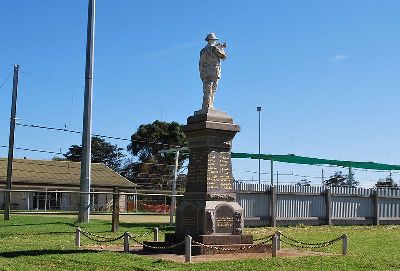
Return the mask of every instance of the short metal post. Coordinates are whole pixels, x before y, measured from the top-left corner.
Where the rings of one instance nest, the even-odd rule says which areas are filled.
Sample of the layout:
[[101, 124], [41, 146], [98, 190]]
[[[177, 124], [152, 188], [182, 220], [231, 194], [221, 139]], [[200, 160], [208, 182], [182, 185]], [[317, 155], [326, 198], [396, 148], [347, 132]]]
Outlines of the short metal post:
[[76, 228], [75, 240], [75, 244], [77, 248], [80, 248], [81, 244], [81, 230], [78, 226], [78, 228]]
[[282, 232], [278, 231], [274, 234], [277, 236], [277, 250], [280, 250], [281, 248], [281, 233]]
[[130, 236], [129, 232], [125, 232], [124, 235], [124, 251], [125, 253], [129, 253], [129, 240]]
[[191, 263], [192, 261], [192, 237], [188, 235], [188, 236], [185, 237], [185, 262], [187, 262]]
[[345, 256], [347, 255], [348, 247], [348, 235], [346, 234], [345, 233], [342, 237], [342, 242], [343, 240], [342, 247], [342, 255]]
[[276, 235], [274, 235], [272, 239], [272, 257], [276, 257], [277, 256], [278, 240], [278, 236]]
[[154, 241], [157, 242], [159, 241], [159, 230], [156, 226], [153, 230], [154, 236]]

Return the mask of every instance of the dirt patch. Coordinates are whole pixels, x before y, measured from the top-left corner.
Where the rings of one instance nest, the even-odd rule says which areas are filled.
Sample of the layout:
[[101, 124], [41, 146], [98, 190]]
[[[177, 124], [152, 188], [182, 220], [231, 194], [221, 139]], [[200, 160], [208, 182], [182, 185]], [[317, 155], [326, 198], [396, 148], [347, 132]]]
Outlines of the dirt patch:
[[[268, 258], [272, 257], [270, 253], [233, 253], [229, 254], [224, 254], [204, 255], [192, 256], [192, 262], [204, 262], [217, 261], [232, 260], [247, 259]], [[185, 255], [169, 254], [144, 254], [141, 246], [135, 246], [130, 248], [130, 253], [163, 260], [184, 263], [185, 261]], [[296, 250], [292, 249], [282, 249], [277, 252], [277, 257], [294, 257], [317, 256], [339, 256], [339, 254], [334, 254], [318, 252]], [[123, 252], [123, 247], [115, 245], [116, 246], [105, 246], [93, 245], [91, 246], [86, 246], [82, 249], [87, 249], [101, 251], [108, 251]]]

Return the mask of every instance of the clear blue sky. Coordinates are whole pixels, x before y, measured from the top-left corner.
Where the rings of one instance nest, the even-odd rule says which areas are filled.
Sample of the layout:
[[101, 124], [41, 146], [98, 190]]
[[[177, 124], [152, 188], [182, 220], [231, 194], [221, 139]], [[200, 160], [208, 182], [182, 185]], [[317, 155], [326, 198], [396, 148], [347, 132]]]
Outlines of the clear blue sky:
[[[400, 78], [400, 2], [396, 0], [371, 1], [118, 1], [97, 0], [93, 124], [93, 131], [97, 133], [129, 137], [139, 125], [159, 119], [184, 123], [187, 117], [200, 107], [202, 92], [198, 71], [198, 56], [207, 32], [216, 32], [220, 39], [228, 43], [228, 58], [223, 64], [222, 78], [216, 97], [216, 107], [229, 113], [243, 130], [234, 139], [233, 152], [258, 152], [258, 118], [256, 107], [262, 105], [262, 152], [278, 154], [294, 153], [300, 155], [326, 158], [371, 161], [400, 164], [399, 124]], [[20, 64], [21, 72], [17, 115], [21, 122], [82, 130], [83, 94], [87, 12], [87, 1], [3, 0], [0, 7], [0, 85], [12, 71], [12, 64]], [[81, 136], [17, 127], [15, 146], [65, 152], [70, 144], [80, 144]], [[0, 145], [7, 145], [12, 80], [8, 80], [0, 90]], [[257, 171], [257, 161], [234, 160], [234, 172], [237, 179], [257, 179], [257, 175], [245, 171]], [[276, 171], [293, 174], [320, 177], [322, 167], [300, 166], [277, 164]], [[369, 187], [373, 178], [385, 177], [387, 173], [356, 171], [356, 178]], [[53, 155], [16, 150], [16, 157], [50, 159]], [[280, 181], [295, 182], [302, 177], [282, 176]], [[269, 173], [269, 162], [262, 162], [263, 172]], [[125, 148], [126, 142], [110, 141]], [[325, 168], [327, 176], [337, 168]], [[6, 156], [7, 150], [1, 147], [0, 156]], [[308, 178], [315, 183], [321, 182], [318, 178]], [[263, 175], [263, 181], [269, 181], [269, 175]], [[400, 180], [400, 174], [394, 174], [396, 180]]]

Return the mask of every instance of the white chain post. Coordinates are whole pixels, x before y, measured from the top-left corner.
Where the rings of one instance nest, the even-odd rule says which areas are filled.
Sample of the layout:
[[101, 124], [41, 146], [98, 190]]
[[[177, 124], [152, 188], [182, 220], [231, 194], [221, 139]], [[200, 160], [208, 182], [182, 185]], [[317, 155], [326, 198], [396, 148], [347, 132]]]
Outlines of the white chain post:
[[154, 236], [154, 241], [157, 242], [159, 241], [159, 230], [156, 226], [153, 230]]
[[75, 238], [75, 244], [77, 248], [80, 248], [81, 244], [81, 231], [79, 227], [77, 229], [76, 227]]
[[129, 253], [129, 239], [130, 235], [129, 232], [125, 232], [124, 235], [124, 251], [125, 253]]
[[276, 257], [277, 255], [278, 240], [278, 236], [276, 235], [274, 235], [272, 239], [272, 257]]
[[192, 262], [192, 237], [188, 235], [188, 236], [185, 237], [185, 262], [190, 263]]
[[75, 246], [78, 248], [82, 247], [81, 246], [81, 228], [77, 227], [79, 228], [76, 228], [75, 233]]
[[278, 239], [277, 240], [277, 250], [280, 250], [281, 248], [281, 232], [279, 231], [277, 231], [275, 235], [276, 235]]
[[345, 233], [342, 237], [342, 242], [343, 240], [342, 247], [342, 255], [345, 256], [347, 255], [348, 247], [348, 235], [346, 234]]

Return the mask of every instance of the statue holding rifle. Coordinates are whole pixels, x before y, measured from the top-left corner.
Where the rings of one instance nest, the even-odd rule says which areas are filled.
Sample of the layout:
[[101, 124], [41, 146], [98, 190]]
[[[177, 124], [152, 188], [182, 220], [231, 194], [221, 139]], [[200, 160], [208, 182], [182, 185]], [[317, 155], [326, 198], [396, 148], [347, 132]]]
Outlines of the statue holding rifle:
[[200, 77], [203, 83], [203, 95], [202, 110], [214, 109], [214, 97], [218, 84], [218, 82], [221, 77], [221, 60], [225, 60], [227, 56], [224, 50], [226, 47], [226, 43], [221, 44], [216, 42], [218, 39], [214, 33], [209, 33], [205, 39], [208, 44], [200, 51], [200, 55], [199, 66]]

